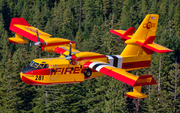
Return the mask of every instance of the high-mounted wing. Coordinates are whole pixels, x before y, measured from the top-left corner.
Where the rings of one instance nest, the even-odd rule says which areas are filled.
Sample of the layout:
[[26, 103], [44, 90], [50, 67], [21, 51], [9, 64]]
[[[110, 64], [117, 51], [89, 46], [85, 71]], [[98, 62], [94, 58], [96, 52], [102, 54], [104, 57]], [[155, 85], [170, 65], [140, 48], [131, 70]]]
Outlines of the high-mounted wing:
[[30, 44], [32, 45], [39, 46], [40, 49], [48, 52], [51, 52], [56, 51], [54, 52], [59, 53], [59, 46], [70, 46], [70, 42], [72, 47], [72, 48], [76, 48], [76, 43], [67, 39], [59, 38], [51, 38], [50, 39], [51, 35], [42, 31], [37, 29], [37, 28], [30, 26], [27, 21], [23, 18], [13, 18], [12, 17], [11, 22], [9, 29], [14, 32], [16, 33], [14, 37], [9, 38], [9, 40], [11, 43], [20, 44], [24, 44], [29, 42], [21, 37], [24, 37], [36, 43]]
[[[9, 29], [14, 32], [26, 38], [27, 38], [32, 41], [36, 42], [38, 41], [37, 39], [36, 28], [29, 25], [25, 19], [23, 18], [12, 18], [11, 21], [10, 27]], [[40, 39], [41, 44], [42, 43], [45, 42], [42, 40], [47, 39], [51, 36], [51, 35], [40, 30], [38, 30]]]
[[[64, 46], [61, 46], [57, 47], [54, 51], [55, 53], [62, 54], [66, 56], [69, 55], [70, 51], [70, 47]], [[73, 48], [71, 50], [72, 55], [73, 54], [75, 54], [81, 52]]]
[[[111, 77], [118, 80], [130, 85], [133, 86], [134, 90], [134, 91], [132, 92], [128, 92], [127, 95], [128, 96], [132, 98], [134, 97], [135, 98], [144, 98], [147, 96], [144, 94], [140, 93], [139, 87], [141, 90], [141, 86], [148, 85], [150, 85], [157, 84], [153, 77], [151, 76], [153, 75], [146, 75], [136, 76], [127, 72], [123, 69], [117, 68], [106, 63], [102, 62], [94, 62], [90, 61], [86, 63], [82, 66], [85, 68], [90, 68], [102, 73]], [[134, 89], [139, 89], [137, 90]]]

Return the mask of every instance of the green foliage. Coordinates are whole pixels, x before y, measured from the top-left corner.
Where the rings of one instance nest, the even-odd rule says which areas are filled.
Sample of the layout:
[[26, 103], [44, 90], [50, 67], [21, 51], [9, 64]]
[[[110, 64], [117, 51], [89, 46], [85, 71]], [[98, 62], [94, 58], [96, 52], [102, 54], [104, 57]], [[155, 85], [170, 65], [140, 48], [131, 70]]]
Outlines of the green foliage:
[[[52, 112], [120, 112], [124, 113], [131, 112], [180, 112], [180, 101], [179, 103], [180, 95], [179, 67], [180, 59], [180, 40], [180, 2], [177, 0], [121, 0], [25, 0], [0, 0], [0, 72], [0, 112], [33, 112], [37, 113]], [[14, 17], [23, 17], [29, 24], [38, 28], [52, 35], [52, 36], [70, 39], [77, 42], [78, 51], [92, 51], [107, 55], [120, 54], [126, 45], [119, 37], [111, 34], [109, 30], [115, 28], [125, 30], [131, 27], [138, 27], [142, 20], [149, 13], [160, 14], [155, 43], [156, 42], [173, 50], [174, 52], [160, 55], [155, 53], [152, 57], [151, 68], [132, 71], [138, 75], [151, 74], [160, 85], [148, 86], [142, 88], [142, 92], [144, 92], [149, 96], [145, 99], [138, 100], [126, 98], [125, 93], [132, 90], [133, 88], [107, 76], [88, 80], [82, 83], [50, 86], [34, 86], [28, 85], [22, 82], [19, 76], [19, 74], [24, 67], [32, 60], [39, 57], [38, 50], [36, 47], [29, 48], [29, 44], [21, 45], [10, 44], [8, 41], [8, 37], [12, 37], [15, 35], [9, 30], [10, 20]], [[54, 57], [54, 53], [41, 52], [41, 57]]]

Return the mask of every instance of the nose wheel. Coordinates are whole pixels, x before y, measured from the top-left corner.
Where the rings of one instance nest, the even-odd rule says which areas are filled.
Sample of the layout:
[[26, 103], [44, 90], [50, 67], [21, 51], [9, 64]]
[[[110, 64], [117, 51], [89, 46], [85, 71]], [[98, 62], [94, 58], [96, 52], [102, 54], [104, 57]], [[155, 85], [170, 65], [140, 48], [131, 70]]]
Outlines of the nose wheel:
[[90, 69], [88, 68], [86, 70], [85, 68], [84, 74], [86, 78], [87, 76], [87, 78], [91, 76], [92, 73]]

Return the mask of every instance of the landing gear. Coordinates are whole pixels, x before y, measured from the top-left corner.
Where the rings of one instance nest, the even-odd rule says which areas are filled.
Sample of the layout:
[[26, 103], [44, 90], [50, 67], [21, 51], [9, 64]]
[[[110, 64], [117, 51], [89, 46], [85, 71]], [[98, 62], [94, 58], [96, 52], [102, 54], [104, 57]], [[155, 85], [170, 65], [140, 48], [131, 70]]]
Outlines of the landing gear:
[[86, 68], [84, 72], [85, 77], [87, 77], [87, 78], [91, 76], [92, 73], [90, 69], [88, 68]]

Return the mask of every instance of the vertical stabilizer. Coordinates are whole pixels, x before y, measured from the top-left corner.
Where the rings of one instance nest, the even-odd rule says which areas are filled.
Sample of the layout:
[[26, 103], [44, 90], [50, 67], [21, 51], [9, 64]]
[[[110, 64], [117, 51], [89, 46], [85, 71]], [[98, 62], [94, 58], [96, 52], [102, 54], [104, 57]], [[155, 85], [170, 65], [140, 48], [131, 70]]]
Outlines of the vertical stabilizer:
[[128, 44], [127, 45], [124, 50], [121, 54], [121, 56], [127, 56], [138, 55], [143, 54], [145, 55], [146, 53], [141, 46], [135, 44], [134, 45], [135, 41], [140, 40], [145, 40], [150, 36], [155, 36], [156, 34], [157, 27], [159, 15], [153, 14], [148, 14], [144, 19], [143, 21], [135, 33], [130, 40], [126, 40], [128, 41], [124, 43]]
[[143, 21], [133, 36], [132, 39], [146, 40], [149, 36], [155, 36], [156, 34], [157, 27], [158, 23], [159, 15], [155, 14], [148, 14]]

